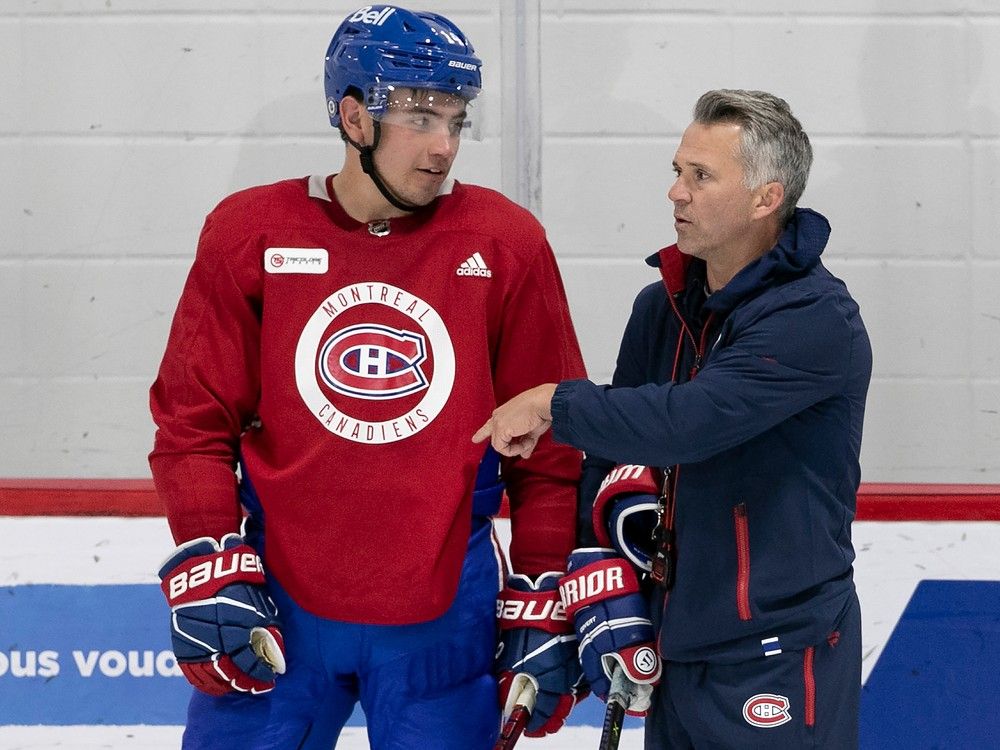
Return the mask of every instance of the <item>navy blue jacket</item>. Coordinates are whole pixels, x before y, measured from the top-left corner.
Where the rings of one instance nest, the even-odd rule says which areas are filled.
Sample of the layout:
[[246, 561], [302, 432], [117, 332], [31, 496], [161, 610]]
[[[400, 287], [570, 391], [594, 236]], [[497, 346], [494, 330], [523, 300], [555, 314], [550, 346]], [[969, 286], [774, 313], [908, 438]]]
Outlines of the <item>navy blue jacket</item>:
[[674, 528], [676, 535], [676, 580], [662, 611], [660, 646], [666, 660], [734, 663], [757, 657], [778, 645], [785, 650], [805, 648], [825, 640], [854, 595], [851, 525], [855, 512], [864, 406], [871, 373], [871, 346], [857, 306], [844, 285], [819, 260], [831, 231], [825, 218], [809, 209], [798, 209], [772, 250], [740, 271], [725, 287], [706, 297], [704, 262], [681, 254], [674, 245], [649, 260], [660, 268], [663, 279], [638, 293], [622, 342], [611, 386], [581, 380], [561, 382], [552, 401], [554, 438], [587, 452], [581, 492], [581, 518], [588, 518], [597, 485], [613, 463], [633, 463], [672, 469], [674, 480]]

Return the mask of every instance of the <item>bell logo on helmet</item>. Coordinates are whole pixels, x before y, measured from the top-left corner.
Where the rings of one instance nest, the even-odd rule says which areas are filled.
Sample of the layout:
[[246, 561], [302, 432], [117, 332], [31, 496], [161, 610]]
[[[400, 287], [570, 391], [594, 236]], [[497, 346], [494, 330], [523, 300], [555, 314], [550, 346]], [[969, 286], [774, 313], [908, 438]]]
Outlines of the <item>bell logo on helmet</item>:
[[391, 7], [386, 7], [379, 11], [373, 10], [371, 5], [358, 9], [348, 20], [351, 22], [361, 23], [378, 26], [381, 26], [391, 14], [395, 12], [395, 8]]

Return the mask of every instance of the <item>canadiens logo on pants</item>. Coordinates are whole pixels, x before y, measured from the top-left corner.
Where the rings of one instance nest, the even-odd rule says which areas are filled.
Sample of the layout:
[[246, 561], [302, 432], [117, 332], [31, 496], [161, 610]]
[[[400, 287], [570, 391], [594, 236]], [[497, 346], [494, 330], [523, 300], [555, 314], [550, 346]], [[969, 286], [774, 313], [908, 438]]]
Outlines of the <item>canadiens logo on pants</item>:
[[787, 697], [773, 694], [757, 694], [748, 699], [743, 706], [743, 717], [750, 724], [757, 727], [766, 728], [777, 727], [791, 720], [791, 716], [788, 711], [790, 703]]
[[422, 299], [401, 288], [380, 282], [362, 282], [341, 288], [322, 301], [301, 331], [295, 354], [296, 385], [306, 407], [328, 432], [351, 441], [370, 444], [384, 444], [406, 439], [430, 424], [440, 413], [452, 392], [455, 376], [455, 354], [450, 335], [439, 313]]

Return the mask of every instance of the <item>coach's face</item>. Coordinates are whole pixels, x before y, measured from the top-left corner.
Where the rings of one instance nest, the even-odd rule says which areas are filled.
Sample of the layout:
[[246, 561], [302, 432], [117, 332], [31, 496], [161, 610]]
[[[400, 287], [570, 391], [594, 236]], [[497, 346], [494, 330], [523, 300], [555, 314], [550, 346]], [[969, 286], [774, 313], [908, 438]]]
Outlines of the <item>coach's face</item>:
[[727, 257], [736, 257], [746, 242], [753, 215], [756, 194], [744, 185], [744, 171], [740, 157], [741, 125], [727, 123], [707, 125], [694, 122], [685, 130], [673, 162], [676, 178], [668, 193], [668, 198], [673, 204], [678, 247], [683, 253], [724, 265]]

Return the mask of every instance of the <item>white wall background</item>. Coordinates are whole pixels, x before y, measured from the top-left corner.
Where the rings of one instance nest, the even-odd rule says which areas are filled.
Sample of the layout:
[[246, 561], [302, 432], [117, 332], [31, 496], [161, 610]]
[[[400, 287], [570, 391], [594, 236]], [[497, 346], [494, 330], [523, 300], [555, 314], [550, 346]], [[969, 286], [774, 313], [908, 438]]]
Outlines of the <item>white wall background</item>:
[[[588, 366], [594, 380], [609, 379], [618, 342], [635, 290], [656, 279], [641, 258], [674, 239], [666, 196], [672, 156], [698, 94], [716, 87], [762, 88], [786, 97], [812, 137], [817, 159], [803, 203], [827, 214], [834, 228], [826, 263], [848, 283], [861, 305], [876, 351], [862, 463], [866, 481], [1000, 482], [1000, 2], [996, 0], [757, 0], [750, 4], [734, 0], [527, 0], [537, 9], [542, 131], [536, 205], [560, 261]], [[340, 19], [358, 5], [337, 0], [3, 0], [0, 11], [0, 476], [142, 477], [153, 432], [145, 402], [204, 215], [225, 195], [244, 186], [339, 168], [343, 147], [326, 120], [321, 73], [326, 44]], [[501, 188], [504, 139], [538, 137], [501, 128], [505, 64], [518, 41], [500, 37], [501, 19], [515, 0], [412, 0], [412, 6], [447, 13], [468, 33], [485, 61], [489, 138], [464, 145], [455, 176]]]

